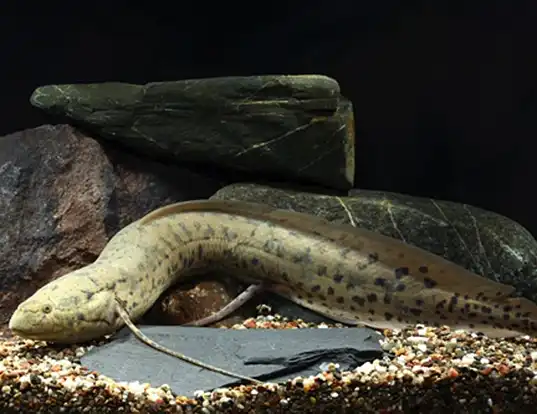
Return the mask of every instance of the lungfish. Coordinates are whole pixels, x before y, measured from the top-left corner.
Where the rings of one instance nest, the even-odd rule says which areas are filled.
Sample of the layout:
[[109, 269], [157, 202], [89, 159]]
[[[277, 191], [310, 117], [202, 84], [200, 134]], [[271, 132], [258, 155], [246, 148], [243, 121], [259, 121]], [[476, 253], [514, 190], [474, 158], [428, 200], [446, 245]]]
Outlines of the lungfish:
[[261, 285], [301, 305], [336, 321], [382, 329], [401, 328], [418, 323], [433, 326], [447, 325], [459, 329], [478, 331], [493, 337], [527, 334], [534, 335], [537, 329], [537, 305], [525, 298], [513, 297], [514, 288], [475, 274], [441, 257], [396, 239], [350, 225], [333, 223], [316, 216], [240, 201], [198, 200], [165, 206], [126, 226], [111, 239], [94, 262], [48, 283], [19, 305], [10, 320], [10, 329], [21, 337], [63, 343], [81, 342], [112, 333], [124, 325], [115, 307], [115, 294], [123, 301], [133, 321], [143, 315], [170, 286], [200, 271], [219, 269], [229, 272], [244, 282]]

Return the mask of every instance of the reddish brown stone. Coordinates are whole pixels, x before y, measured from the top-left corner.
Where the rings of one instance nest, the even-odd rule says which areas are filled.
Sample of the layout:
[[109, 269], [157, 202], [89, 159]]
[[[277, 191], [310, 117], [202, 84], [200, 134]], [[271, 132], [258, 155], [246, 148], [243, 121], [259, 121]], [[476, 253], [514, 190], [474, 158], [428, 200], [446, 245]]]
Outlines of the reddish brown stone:
[[148, 161], [106, 144], [100, 144], [72, 127], [64, 125], [54, 126], [47, 125], [5, 136], [0, 139], [0, 324], [6, 324], [16, 305], [50, 280], [93, 261], [110, 238], [121, 228], [152, 210], [171, 202], [210, 197], [220, 186], [220, 182], [189, 170]]
[[[224, 277], [219, 277], [218, 280], [207, 280], [205, 278], [194, 286], [190, 285], [186, 286], [173, 287], [161, 297], [159, 301], [153, 307], [144, 318], [144, 323], [156, 324], [180, 325], [206, 317], [219, 310], [232, 300], [245, 286], [238, 283], [235, 279]], [[215, 326], [228, 326], [243, 320], [245, 315], [251, 316], [255, 313], [251, 303], [244, 307], [234, 314], [212, 325]]]

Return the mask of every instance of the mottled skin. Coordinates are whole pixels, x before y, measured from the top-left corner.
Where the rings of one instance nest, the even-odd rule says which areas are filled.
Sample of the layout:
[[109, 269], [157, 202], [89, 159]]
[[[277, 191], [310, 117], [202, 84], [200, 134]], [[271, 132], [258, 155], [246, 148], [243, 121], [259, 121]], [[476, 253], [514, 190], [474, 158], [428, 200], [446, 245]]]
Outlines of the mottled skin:
[[180, 203], [164, 207], [127, 226], [114, 236], [94, 263], [56, 279], [43, 287], [18, 307], [10, 321], [11, 330], [23, 337], [64, 343], [81, 342], [114, 332], [124, 324], [115, 309], [114, 293], [127, 304], [127, 310], [134, 320], [143, 315], [169, 286], [195, 271], [214, 267], [229, 270], [238, 278], [248, 282], [263, 282], [278, 293], [306, 307], [337, 320], [380, 328], [399, 328], [409, 324], [446, 325], [480, 331], [492, 336], [512, 336], [524, 333], [533, 335], [537, 329], [537, 305], [525, 299], [509, 298], [515, 289], [474, 274], [440, 257], [392, 238], [351, 226], [331, 223], [316, 216], [275, 209], [264, 205], [235, 201], [204, 200]]

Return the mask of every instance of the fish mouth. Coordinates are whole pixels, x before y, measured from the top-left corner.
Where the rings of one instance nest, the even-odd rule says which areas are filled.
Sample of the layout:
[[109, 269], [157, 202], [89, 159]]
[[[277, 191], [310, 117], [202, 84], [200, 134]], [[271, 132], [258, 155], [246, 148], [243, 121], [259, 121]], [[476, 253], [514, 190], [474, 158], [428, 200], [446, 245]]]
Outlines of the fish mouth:
[[36, 340], [48, 340], [52, 336], [56, 336], [60, 331], [47, 330], [37, 329], [40, 325], [34, 325], [26, 323], [22, 323], [23, 318], [19, 318], [20, 314], [14, 313], [9, 322], [8, 326], [13, 334], [22, 338]]
[[14, 335], [22, 337], [27, 338], [28, 336], [29, 335], [33, 337], [36, 334], [29, 333], [23, 330], [18, 329], [10, 328], [11, 331]]
[[48, 337], [57, 335], [59, 331], [45, 330], [47, 331], [38, 330], [33, 327], [16, 326], [18, 324], [9, 322], [9, 328], [12, 333], [18, 336], [29, 339], [35, 339], [44, 340]]
[[29, 331], [21, 329], [13, 328], [10, 327], [11, 332], [15, 335], [25, 339], [38, 340], [48, 340], [47, 337], [46, 333], [40, 333], [33, 331]]
[[57, 332], [43, 332], [29, 331], [21, 329], [14, 328], [10, 328], [11, 332], [15, 335], [22, 338], [37, 341], [43, 341], [56, 343], [63, 344], [71, 344], [76, 342], [75, 339], [77, 338], [59, 336]]
[[53, 329], [36, 329], [40, 327], [27, 325], [23, 326], [18, 326], [16, 320], [9, 323], [9, 328], [13, 334], [21, 338], [38, 341], [43, 341], [60, 344], [67, 344], [67, 345], [86, 342], [100, 337], [106, 334], [99, 329], [91, 329], [84, 332], [68, 330], [58, 326], [54, 327], [50, 327]]

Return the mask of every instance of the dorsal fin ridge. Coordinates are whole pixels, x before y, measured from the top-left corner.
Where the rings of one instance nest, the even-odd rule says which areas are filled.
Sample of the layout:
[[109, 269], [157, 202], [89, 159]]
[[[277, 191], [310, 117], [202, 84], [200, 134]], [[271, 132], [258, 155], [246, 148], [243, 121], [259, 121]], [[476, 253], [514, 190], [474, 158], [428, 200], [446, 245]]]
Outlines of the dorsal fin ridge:
[[[198, 211], [211, 212], [219, 212], [232, 214], [238, 212], [243, 213], [252, 209], [240, 209], [240, 206], [246, 202], [237, 201], [217, 200], [199, 199], [201, 200], [193, 200], [175, 203], [164, 206], [152, 211], [143, 217], [138, 221], [139, 225], [146, 225], [160, 218], [175, 214]], [[272, 208], [264, 205], [259, 205], [251, 203], [247, 203], [256, 207], [254, 211], [258, 211], [256, 215], [266, 214], [267, 210], [272, 210]]]

